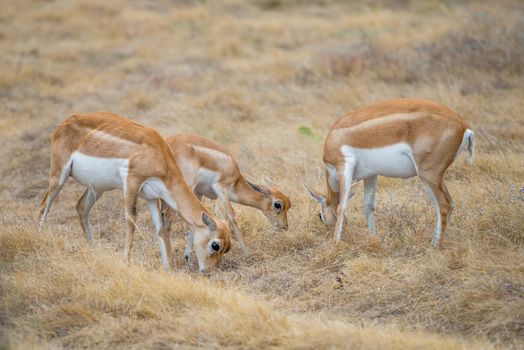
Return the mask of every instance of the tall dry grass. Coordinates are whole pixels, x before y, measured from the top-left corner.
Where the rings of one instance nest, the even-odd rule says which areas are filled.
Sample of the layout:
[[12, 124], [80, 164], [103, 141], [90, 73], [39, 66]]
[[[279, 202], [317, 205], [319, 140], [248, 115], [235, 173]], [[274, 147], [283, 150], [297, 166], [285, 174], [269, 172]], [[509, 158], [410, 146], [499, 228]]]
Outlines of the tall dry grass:
[[[523, 213], [524, 160], [523, 6], [517, 1], [478, 2], [404, 1], [287, 1], [269, 0], [206, 2], [181, 1], [45, 2], [25, 0], [2, 3], [0, 26], [0, 346], [17, 348], [94, 347], [98, 348], [231, 347], [478, 348], [523, 348], [524, 306]], [[90, 214], [98, 246], [92, 251], [81, 234], [74, 206], [83, 189], [70, 181], [54, 205], [46, 228], [38, 234], [34, 221], [37, 204], [46, 187], [49, 158], [49, 136], [58, 123], [72, 113], [108, 109], [160, 130], [163, 135], [193, 131], [229, 146], [246, 175], [255, 181], [267, 176], [279, 184], [292, 200], [289, 232], [273, 234], [261, 213], [237, 206], [237, 215], [251, 254], [244, 258], [235, 243], [219, 272], [206, 279], [187, 269], [182, 257], [186, 228], [179, 224], [173, 234], [176, 272], [161, 271], [160, 256], [145, 206], [141, 206], [131, 267], [122, 262], [124, 223], [121, 193], [105, 194]], [[321, 159], [322, 141], [331, 124], [346, 112], [371, 102], [392, 97], [428, 98], [447, 104], [469, 121], [478, 138], [476, 161], [469, 167], [460, 157], [445, 177], [456, 207], [440, 250], [429, 249], [436, 214], [419, 181], [379, 178], [376, 215], [379, 240], [369, 237], [363, 213], [361, 187], [351, 201], [349, 225], [339, 246], [332, 243], [330, 231], [318, 221], [318, 207], [307, 198], [302, 182], [320, 188], [324, 182]]]
[[[114, 253], [101, 248], [94, 251], [84, 248], [77, 249], [59, 237], [41, 234], [26, 226], [8, 227], [0, 233], [2, 263], [6, 265], [2, 279], [1, 300], [3, 322], [9, 329], [9, 341], [21, 347], [37, 345], [45, 338], [50, 347], [115, 348], [141, 348], [148, 347], [159, 348], [181, 346], [226, 347], [344, 347], [401, 349], [412, 348], [437, 348], [464, 349], [474, 344], [427, 334], [407, 332], [392, 328], [376, 327], [364, 328], [311, 315], [306, 318], [275, 310], [265, 303], [238, 291], [214, 284], [204, 278], [180, 273], [169, 274], [136, 266], [130, 267], [114, 258]], [[479, 348], [490, 348], [488, 344], [476, 343]]]

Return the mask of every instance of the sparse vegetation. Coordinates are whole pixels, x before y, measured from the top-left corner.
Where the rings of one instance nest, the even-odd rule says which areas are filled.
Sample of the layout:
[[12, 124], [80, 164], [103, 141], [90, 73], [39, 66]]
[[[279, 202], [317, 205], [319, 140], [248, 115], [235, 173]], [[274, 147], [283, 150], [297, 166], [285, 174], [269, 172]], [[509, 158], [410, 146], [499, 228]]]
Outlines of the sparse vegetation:
[[[158, 348], [163, 347], [322, 348], [327, 347], [389, 349], [423, 348], [456, 349], [524, 348], [524, 229], [522, 189], [524, 185], [524, 44], [524, 6], [518, 1], [301, 1], [268, 0], [91, 2], [58, 0], [51, 2], [25, 0], [2, 3], [0, 18], [0, 334], [0, 348]], [[279, 184], [293, 201], [287, 233], [272, 233], [264, 217], [251, 208], [235, 207], [250, 253], [244, 257], [236, 244], [225, 257], [221, 271], [207, 278], [187, 269], [183, 256], [186, 229], [181, 223], [173, 230], [176, 272], [164, 273], [148, 213], [141, 205], [131, 267], [122, 262], [125, 227], [121, 192], [107, 193], [92, 210], [91, 221], [97, 245], [92, 251], [81, 233], [74, 206], [83, 189], [70, 181], [61, 193], [42, 232], [35, 230], [36, 207], [46, 188], [49, 163], [49, 137], [55, 127], [71, 113], [109, 109], [167, 134], [192, 131], [227, 145], [236, 156], [244, 173], [255, 181], [266, 176]], [[349, 225], [339, 246], [333, 243], [330, 231], [318, 221], [318, 206], [310, 201], [301, 183], [323, 187], [322, 141], [331, 124], [344, 113], [374, 101], [396, 97], [428, 98], [448, 105], [469, 121], [478, 138], [475, 163], [467, 166], [461, 156], [451, 168], [446, 179], [456, 206], [440, 250], [429, 249], [434, 222], [434, 210], [419, 181], [379, 178], [376, 215], [379, 239], [370, 238], [363, 213], [361, 185], [351, 201]]]

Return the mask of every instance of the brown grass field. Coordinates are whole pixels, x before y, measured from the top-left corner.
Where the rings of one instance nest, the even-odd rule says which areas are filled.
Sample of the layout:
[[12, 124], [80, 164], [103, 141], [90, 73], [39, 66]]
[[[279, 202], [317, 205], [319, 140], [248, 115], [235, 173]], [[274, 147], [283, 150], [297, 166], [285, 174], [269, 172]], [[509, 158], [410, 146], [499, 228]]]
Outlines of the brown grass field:
[[[524, 192], [524, 51], [524, 4], [520, 1], [413, 1], [249, 0], [201, 1], [181, 0], [79, 1], [5, 0], [0, 5], [0, 348], [202, 348], [524, 349]], [[51, 132], [71, 113], [108, 110], [157, 129], [164, 135], [190, 131], [213, 139], [231, 148], [246, 176], [255, 182], [266, 176], [280, 185], [294, 203], [289, 213], [290, 231], [275, 234], [261, 213], [246, 207], [235, 206], [250, 254], [243, 257], [236, 241], [217, 272], [208, 278], [186, 268], [183, 256], [187, 228], [180, 224], [173, 229], [176, 271], [164, 273], [148, 212], [141, 201], [131, 266], [123, 262], [125, 226], [122, 193], [117, 191], [104, 195], [90, 214], [97, 247], [91, 250], [79, 226], [74, 204], [84, 189], [70, 179], [54, 205], [42, 233], [37, 231], [36, 208], [47, 186]], [[477, 137], [476, 161], [469, 166], [462, 155], [447, 172], [447, 184], [455, 203], [453, 217], [439, 249], [430, 248], [436, 213], [420, 181], [379, 178], [376, 211], [378, 240], [369, 236], [363, 212], [362, 185], [350, 202], [349, 223], [339, 245], [334, 244], [331, 230], [320, 224], [317, 204], [308, 199], [303, 182], [323, 190], [322, 142], [332, 123], [347, 112], [379, 100], [400, 97], [428, 98], [445, 104], [468, 120]]]

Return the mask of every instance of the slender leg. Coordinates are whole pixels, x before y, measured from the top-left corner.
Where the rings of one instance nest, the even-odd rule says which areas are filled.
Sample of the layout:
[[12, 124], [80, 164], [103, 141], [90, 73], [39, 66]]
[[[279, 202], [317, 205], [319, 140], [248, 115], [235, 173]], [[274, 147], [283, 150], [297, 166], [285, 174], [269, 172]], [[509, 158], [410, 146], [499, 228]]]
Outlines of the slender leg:
[[158, 200], [158, 205], [160, 208], [160, 213], [162, 221], [162, 228], [160, 232], [166, 248], [168, 255], [169, 262], [173, 262], [173, 252], [171, 247], [170, 236], [171, 227], [175, 214], [175, 213], [163, 200]]
[[435, 247], [437, 246], [440, 239], [442, 232], [446, 230], [447, 223], [451, 209], [451, 203], [449, 203], [447, 197], [445, 193], [442, 189], [442, 180], [438, 184], [422, 177], [422, 180], [427, 187], [434, 205], [437, 211], [437, 221], [432, 241], [432, 246]]
[[454, 208], [454, 204], [446, 186], [443, 180], [442, 179], [441, 185], [441, 189], [444, 193], [447, 201], [450, 206], [450, 208], [448, 214], [447, 221], [449, 222], [452, 212]]
[[354, 165], [356, 164], [346, 157], [344, 167], [340, 169], [337, 169], [338, 176], [340, 180], [339, 181], [340, 190], [338, 194], [343, 196], [337, 207], [337, 218], [335, 232], [335, 238], [338, 243], [340, 240], [344, 225], [344, 220], [347, 213], [348, 203], [350, 197], [350, 193], [353, 175]]
[[163, 266], [166, 271], [169, 271], [170, 267], [170, 254], [163, 236], [161, 232], [163, 233], [160, 213], [158, 209], [156, 200], [149, 200], [147, 203], [151, 213], [151, 217], [155, 228], [156, 236], [157, 236], [161, 253]]
[[159, 209], [161, 215], [162, 221], [162, 230], [168, 232], [168, 234], [171, 230], [171, 227], [174, 215], [174, 213], [172, 209], [168, 206], [166, 202], [160, 199], [159, 198], [157, 205]]
[[[39, 210], [38, 219], [39, 223], [39, 227], [40, 229], [43, 225], [47, 217], [49, 209], [46, 209], [49, 196], [49, 187], [48, 189], [45, 193], [40, 203]], [[54, 185], [55, 189], [56, 192], [56, 185]], [[48, 186], [51, 187], [51, 186], [52, 185]]]
[[[236, 238], [245, 256], [248, 252], [246, 248], [239, 228], [236, 222], [234, 210], [231, 204], [224, 188], [218, 184], [212, 186], [214, 192], [218, 197], [217, 205], [220, 202], [224, 210], [219, 211], [222, 218], [227, 220], [232, 228]], [[218, 206], [215, 208], [219, 209]]]
[[184, 255], [184, 256], [189, 267], [190, 269], [192, 266], [192, 250], [194, 235], [192, 230], [190, 228], [190, 231], [188, 233], [188, 239], [185, 250]]
[[375, 199], [377, 180], [377, 176], [372, 176], [364, 180], [364, 205], [365, 215], [367, 219], [369, 231], [370, 231], [372, 235], [375, 235], [375, 226], [374, 217], [375, 203]]
[[[192, 249], [194, 237], [194, 234], [191, 228], [188, 233], [188, 239], [184, 253], [185, 258], [189, 268], [193, 267], [192, 266]], [[198, 193], [195, 193], [196, 197], [201, 201], [202, 199], [202, 195]]]
[[173, 253], [170, 240], [170, 232], [168, 231], [160, 231], [160, 237], [163, 241], [167, 254], [168, 261], [170, 264], [173, 260]]
[[101, 192], [97, 192], [91, 189], [86, 189], [86, 190], [78, 201], [76, 207], [78, 213], [81, 226], [90, 244], [94, 246], [94, 240], [90, 229], [89, 222], [89, 214], [92, 207], [102, 194]]
[[39, 222], [40, 228], [44, 224], [46, 220], [51, 206], [60, 191], [67, 180], [71, 172], [71, 167], [72, 163], [70, 159], [67, 163], [63, 169], [57, 169], [57, 167], [52, 165], [51, 173], [50, 177], [48, 190], [41, 201], [39, 213]]
[[84, 226], [84, 220], [83, 218], [84, 214], [84, 210], [88, 195], [89, 195], [89, 189], [86, 189], [78, 200], [76, 206], [76, 208], [80, 223], [81, 227], [86, 235], [91, 244], [92, 240], [93, 242], [93, 238], [88, 229], [87, 233]]
[[124, 192], [125, 212], [126, 218], [127, 228], [124, 257], [129, 264], [131, 253], [134, 233], [136, 225], [136, 221], [137, 211], [136, 207], [140, 183], [137, 179], [131, 178], [127, 178], [127, 184], [125, 187]]

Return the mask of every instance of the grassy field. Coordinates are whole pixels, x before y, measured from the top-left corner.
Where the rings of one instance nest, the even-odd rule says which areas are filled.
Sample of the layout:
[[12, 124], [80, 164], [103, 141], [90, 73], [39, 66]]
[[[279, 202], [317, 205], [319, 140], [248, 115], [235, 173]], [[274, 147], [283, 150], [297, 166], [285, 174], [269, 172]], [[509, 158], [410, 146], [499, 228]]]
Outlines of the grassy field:
[[[524, 348], [524, 193], [518, 192], [524, 185], [524, 5], [519, 1], [411, 1], [250, 0], [202, 1], [181, 0], [41, 1], [18, 0], [1, 3], [0, 23], [0, 348], [267, 348], [461, 349]], [[187, 228], [180, 224], [173, 231], [176, 270], [167, 274], [162, 270], [158, 248], [144, 203], [140, 203], [138, 225], [131, 265], [123, 263], [125, 227], [122, 192], [106, 193], [90, 213], [97, 248], [90, 249], [78, 223], [74, 205], [84, 189], [70, 180], [52, 209], [43, 232], [36, 231], [36, 208], [47, 186], [50, 134], [61, 121], [75, 112], [108, 110], [157, 129], [164, 135], [190, 131], [213, 139], [231, 148], [247, 178], [257, 182], [264, 176], [278, 183], [294, 204], [289, 213], [290, 231], [274, 234], [262, 214], [250, 208], [236, 206], [238, 220], [251, 254], [243, 256], [235, 241], [220, 270], [207, 279], [186, 267], [183, 256]], [[309, 199], [302, 184], [323, 188], [322, 142], [331, 124], [345, 113], [378, 100], [400, 97], [428, 98], [445, 104], [467, 119], [477, 136], [476, 162], [469, 166], [461, 156], [447, 173], [447, 184], [456, 206], [440, 249], [429, 249], [436, 214], [420, 181], [379, 178], [376, 211], [378, 239], [369, 237], [362, 207], [362, 185], [350, 202], [349, 224], [339, 245], [334, 244], [331, 231], [319, 223], [318, 206]]]

